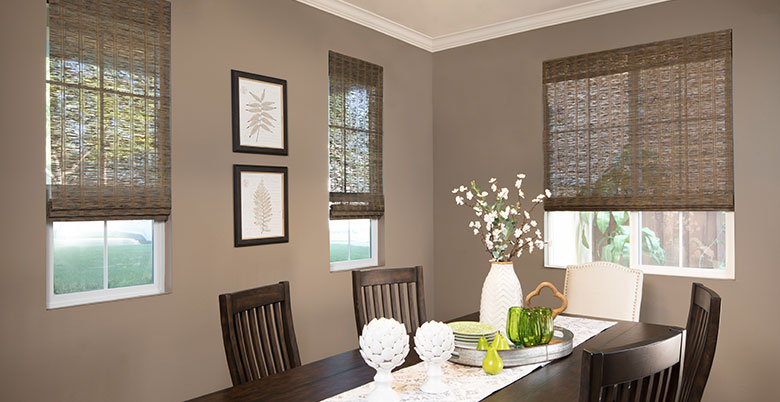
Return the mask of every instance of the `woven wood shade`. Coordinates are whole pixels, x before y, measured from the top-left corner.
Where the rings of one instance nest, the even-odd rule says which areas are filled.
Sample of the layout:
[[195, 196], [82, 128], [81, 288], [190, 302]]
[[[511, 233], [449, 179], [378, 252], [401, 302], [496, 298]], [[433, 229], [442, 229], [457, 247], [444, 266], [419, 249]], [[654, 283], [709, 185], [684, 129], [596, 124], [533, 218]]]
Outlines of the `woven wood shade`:
[[331, 51], [329, 57], [329, 157], [330, 219], [353, 219], [380, 218], [384, 213], [384, 204], [382, 170], [382, 154], [383, 68], [377, 65]]
[[545, 210], [734, 210], [733, 187], [732, 77], [731, 30], [717, 32], [547, 61], [543, 65], [545, 187], [551, 189], [552, 197], [544, 202]]
[[170, 121], [169, 116], [170, 94], [169, 78], [170, 56], [170, 2], [158, 0], [49, 0], [48, 13], [49, 40], [47, 86], [49, 102], [49, 129], [50, 145], [47, 172], [49, 187], [47, 218], [53, 220], [141, 219], [166, 220], [170, 212]]

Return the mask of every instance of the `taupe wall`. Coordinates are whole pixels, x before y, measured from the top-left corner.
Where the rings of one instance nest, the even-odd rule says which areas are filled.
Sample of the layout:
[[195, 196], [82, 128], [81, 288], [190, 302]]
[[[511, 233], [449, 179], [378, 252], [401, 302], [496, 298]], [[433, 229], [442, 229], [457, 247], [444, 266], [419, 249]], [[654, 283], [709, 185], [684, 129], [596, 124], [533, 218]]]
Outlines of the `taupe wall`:
[[[50, 311], [45, 310], [44, 113], [45, 0], [4, 0], [0, 21], [0, 100], [0, 173], [2, 197], [0, 243], [2, 274], [0, 281], [0, 399], [18, 401], [171, 401], [192, 397], [230, 385], [220, 331], [217, 294], [284, 280], [291, 281], [294, 322], [304, 363], [357, 347], [349, 273], [329, 273], [327, 233], [327, 51], [331, 49], [384, 66], [385, 188], [387, 207], [384, 242], [387, 266], [425, 265], [428, 298], [434, 301], [433, 255], [432, 54], [291, 0], [255, 1], [172, 1], [172, 37], [173, 213], [171, 217], [172, 294]], [[231, 153], [230, 68], [288, 79], [290, 157]], [[232, 167], [233, 163], [289, 166], [290, 243], [234, 249], [232, 229]]]
[[[707, 0], [676, 0], [666, 3], [533, 31], [438, 53], [434, 57], [434, 190], [436, 285], [436, 315], [445, 319], [475, 310], [479, 300], [479, 285], [488, 271], [487, 255], [466, 228], [468, 211], [455, 205], [449, 189], [470, 179], [487, 180], [491, 175], [507, 182], [520, 170], [528, 174], [528, 193], [535, 194], [541, 190], [543, 169], [542, 144], [541, 66], [544, 60], [729, 28], [733, 28], [733, 62], [736, 211], [736, 281], [702, 280], [721, 294], [724, 300], [721, 331], [715, 362], [705, 396], [706, 401], [761, 401], [780, 400], [780, 388], [776, 387], [777, 365], [780, 355], [776, 334], [780, 331], [780, 321], [775, 310], [780, 300], [777, 290], [780, 278], [776, 240], [780, 214], [776, 201], [780, 196], [776, 167], [780, 158], [780, 139], [775, 118], [780, 110], [778, 68], [780, 64], [780, 3], [775, 0], [761, 1]], [[692, 279], [646, 275], [641, 320], [684, 325]], [[545, 279], [563, 286], [563, 270], [543, 269], [543, 255], [534, 253], [514, 264], [526, 291]]]
[[[737, 281], [703, 281], [724, 296], [723, 326], [715, 364], [705, 399], [714, 401], [778, 400], [780, 392], [772, 386], [780, 354], [775, 336], [780, 326], [774, 315], [780, 271], [774, 252], [780, 190], [774, 169], [780, 156], [775, 116], [779, 107], [780, 80], [776, 78], [780, 57], [780, 11], [776, 1], [681, 0], [511, 36], [433, 55], [290, 0], [256, 1], [173, 0], [172, 71], [173, 93], [173, 214], [171, 219], [173, 294], [50, 311], [45, 310], [44, 109], [45, 1], [4, 0], [0, 21], [0, 136], [0, 223], [0, 270], [0, 385], [7, 400], [128, 401], [179, 400], [230, 385], [218, 325], [217, 293], [285, 280], [292, 281], [293, 312], [304, 362], [356, 347], [348, 273], [328, 273], [326, 161], [327, 50], [332, 49], [385, 66], [385, 189], [387, 201], [384, 242], [387, 266], [422, 264], [433, 269], [426, 269], [428, 308], [440, 320], [477, 310], [480, 285], [487, 271], [487, 257], [465, 227], [467, 212], [453, 204], [449, 189], [472, 178], [510, 180], [519, 170], [529, 174], [527, 193], [541, 191], [541, 64], [542, 60], [727, 28], [734, 28], [734, 101], [737, 246]], [[290, 157], [230, 153], [230, 68], [285, 78], [289, 81]], [[236, 163], [290, 166], [290, 244], [232, 248], [231, 164]], [[691, 279], [647, 276], [642, 320], [683, 325]], [[518, 274], [527, 288], [549, 279], [562, 286], [563, 272], [542, 268], [541, 253], [516, 263]]]

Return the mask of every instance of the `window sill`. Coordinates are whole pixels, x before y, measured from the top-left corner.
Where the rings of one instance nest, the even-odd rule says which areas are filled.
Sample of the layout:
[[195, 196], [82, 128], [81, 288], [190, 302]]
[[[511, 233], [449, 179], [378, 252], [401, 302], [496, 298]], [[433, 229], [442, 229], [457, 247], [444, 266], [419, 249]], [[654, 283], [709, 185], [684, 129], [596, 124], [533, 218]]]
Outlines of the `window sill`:
[[58, 295], [52, 298], [47, 301], [47, 310], [54, 310], [63, 308], [94, 304], [124, 300], [134, 299], [169, 294], [172, 292], [160, 289], [153, 285], [142, 285], [125, 288], [121, 288], [111, 289], [112, 293], [102, 290], [81, 292], [63, 295]]
[[335, 272], [350, 271], [362, 269], [375, 268], [382, 266], [375, 260], [368, 259], [366, 260], [357, 260], [351, 261], [331, 262], [330, 265], [330, 271], [331, 273]]

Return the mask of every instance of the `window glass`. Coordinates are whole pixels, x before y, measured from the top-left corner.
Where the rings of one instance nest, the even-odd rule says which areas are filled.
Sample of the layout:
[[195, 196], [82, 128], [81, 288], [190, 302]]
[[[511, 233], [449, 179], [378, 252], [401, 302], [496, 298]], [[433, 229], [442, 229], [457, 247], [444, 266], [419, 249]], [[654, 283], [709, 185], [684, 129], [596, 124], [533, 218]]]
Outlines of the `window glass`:
[[[52, 245], [50, 273], [51, 277], [51, 295], [57, 300], [49, 300], [50, 304], [56, 307], [112, 299], [111, 292], [136, 286], [142, 294], [160, 293], [163, 287], [162, 279], [158, 273], [159, 264], [162, 264], [162, 243], [158, 237], [162, 232], [164, 224], [148, 220], [128, 220], [124, 221], [81, 221], [53, 222], [50, 228]], [[92, 291], [91, 296], [79, 296], [80, 293]], [[134, 295], [123, 291], [121, 295], [125, 297]]]
[[102, 289], [103, 285], [104, 240], [103, 233], [104, 222], [100, 221], [92, 222], [53, 222], [53, 237], [54, 241], [53, 258], [54, 262], [53, 273], [54, 294], [64, 294]]
[[680, 212], [642, 212], [642, 238], [643, 248], [641, 258], [643, 264], [659, 265], [676, 267], [680, 265], [680, 235], [681, 231], [680, 222]]
[[[724, 269], [726, 264], [726, 212], [718, 211], [691, 211], [687, 212], [641, 212], [642, 224], [643, 250], [641, 263], [647, 265], [658, 265], [687, 268], [709, 268]], [[657, 235], [657, 239], [652, 238], [653, 234]]]
[[[354, 219], [350, 220], [330, 220], [330, 261], [332, 264], [348, 263], [345, 268], [353, 268], [371, 266], [376, 265], [376, 247], [375, 230], [376, 220], [368, 219]], [[357, 265], [350, 263], [357, 262]]]
[[135, 221], [107, 221], [107, 255], [108, 287], [113, 288], [149, 284], [153, 283], [153, 222], [148, 220], [139, 220]]
[[[729, 252], [733, 253], [733, 213], [721, 211], [661, 211], [639, 212], [603, 211], [585, 212], [555, 211], [546, 213], [546, 239], [548, 243], [545, 260], [548, 267], [559, 267], [596, 261], [606, 261], [641, 269], [648, 273], [710, 277], [733, 278], [733, 257], [729, 258]], [[634, 243], [635, 238], [642, 239]]]
[[555, 266], [564, 266], [572, 264], [578, 264], [592, 261], [590, 246], [592, 241], [591, 218], [593, 213], [587, 212], [582, 212], [560, 211], [562, 212], [549, 213], [547, 218], [548, 248], [554, 248], [554, 250], [550, 250], [548, 264]]
[[630, 257], [631, 234], [630, 217], [629, 213], [624, 211], [600, 211], [592, 213], [592, 224], [590, 228], [593, 234], [592, 239], [593, 260], [598, 261], [608, 261], [628, 266]]
[[330, 236], [330, 261], [333, 262], [345, 261], [349, 260], [350, 247], [349, 244], [349, 220], [332, 220], [329, 222]]
[[726, 239], [727, 225], [725, 212], [682, 212], [682, 222], [685, 229], [682, 245], [682, 265], [687, 267], [702, 268], [712, 268], [721, 269], [725, 268], [727, 249]]
[[372, 257], [371, 242], [371, 220], [367, 219], [360, 220], [350, 220], [350, 260], [359, 260], [368, 259]]

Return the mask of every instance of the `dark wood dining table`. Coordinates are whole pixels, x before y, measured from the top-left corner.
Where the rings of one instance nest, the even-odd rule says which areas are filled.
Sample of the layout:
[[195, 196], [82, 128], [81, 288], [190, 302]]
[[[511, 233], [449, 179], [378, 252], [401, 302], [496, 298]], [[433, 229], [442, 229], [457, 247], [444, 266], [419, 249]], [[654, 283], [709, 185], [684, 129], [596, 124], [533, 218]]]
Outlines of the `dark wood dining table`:
[[[231, 387], [193, 399], [200, 402], [234, 401], [319, 401], [373, 381], [376, 371], [366, 365], [357, 349], [342, 353], [255, 381]], [[635, 346], [670, 337], [670, 326], [637, 322], [618, 321], [618, 323], [575, 348], [571, 355], [557, 360], [541, 368], [490, 395], [485, 401], [495, 402], [518, 401], [575, 402], [579, 401], [581, 362], [583, 348], [594, 350]], [[398, 369], [416, 364], [421, 361], [411, 347], [406, 362]], [[473, 313], [452, 321], [478, 320], [478, 313]]]

